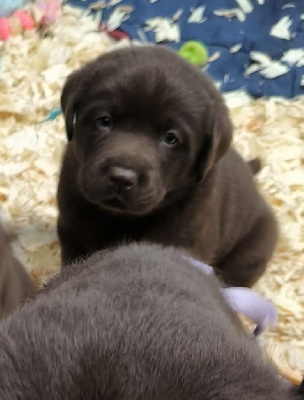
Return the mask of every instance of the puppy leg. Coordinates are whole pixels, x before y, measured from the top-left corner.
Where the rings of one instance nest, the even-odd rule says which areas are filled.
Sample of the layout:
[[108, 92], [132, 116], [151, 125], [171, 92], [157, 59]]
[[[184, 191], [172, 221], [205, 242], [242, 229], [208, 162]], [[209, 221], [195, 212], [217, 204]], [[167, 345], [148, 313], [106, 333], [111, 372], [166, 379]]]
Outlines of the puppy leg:
[[61, 264], [62, 268], [70, 264], [78, 259], [87, 255], [86, 249], [81, 241], [77, 239], [75, 233], [64, 224], [60, 218], [59, 218], [57, 226], [57, 231], [60, 243], [61, 251]]
[[222, 277], [227, 284], [235, 286], [251, 287], [261, 276], [265, 271], [267, 263], [272, 255], [276, 244], [278, 235], [277, 224], [271, 213], [258, 220], [249, 234], [242, 239], [234, 248], [217, 266], [221, 273]]

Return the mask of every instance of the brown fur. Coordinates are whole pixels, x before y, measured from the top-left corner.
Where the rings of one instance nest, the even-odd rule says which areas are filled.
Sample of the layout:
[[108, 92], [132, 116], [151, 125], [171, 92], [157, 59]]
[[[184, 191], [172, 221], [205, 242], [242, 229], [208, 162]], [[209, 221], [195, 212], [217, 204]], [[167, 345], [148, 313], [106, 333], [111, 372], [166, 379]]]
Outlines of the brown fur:
[[[235, 151], [229, 148], [232, 136], [232, 128], [227, 109], [220, 94], [207, 77], [173, 52], [163, 47], [150, 46], [123, 49], [102, 56], [70, 76], [62, 92], [62, 108], [65, 114], [67, 134], [70, 141], [64, 156], [58, 192], [59, 217], [58, 231], [62, 252], [62, 265], [81, 256], [86, 256], [95, 251], [120, 242], [144, 240], [186, 248], [193, 256], [217, 267], [226, 281], [235, 285], [250, 286], [261, 276], [272, 253], [277, 239], [277, 227], [272, 213], [258, 192], [253, 181], [253, 175], [259, 168], [259, 162], [245, 163]], [[178, 138], [177, 144], [167, 145], [164, 135], [171, 130]], [[107, 124], [110, 115], [113, 121]]]
[[28, 297], [34, 292], [34, 286], [28, 274], [22, 265], [14, 256], [10, 244], [12, 236], [4, 230], [0, 221], [0, 318], [4, 317], [15, 310]]
[[5, 400], [98, 400], [250, 400], [287, 400], [296, 399], [296, 389], [279, 377], [275, 368], [263, 361], [261, 351], [253, 338], [242, 330], [239, 320], [221, 296], [219, 283], [214, 276], [208, 276], [188, 263], [181, 252], [173, 248], [163, 249], [157, 246], [131, 245], [103, 253], [97, 253], [85, 261], [67, 268], [52, 281], [33, 302], [27, 304], [0, 324], [0, 399]]

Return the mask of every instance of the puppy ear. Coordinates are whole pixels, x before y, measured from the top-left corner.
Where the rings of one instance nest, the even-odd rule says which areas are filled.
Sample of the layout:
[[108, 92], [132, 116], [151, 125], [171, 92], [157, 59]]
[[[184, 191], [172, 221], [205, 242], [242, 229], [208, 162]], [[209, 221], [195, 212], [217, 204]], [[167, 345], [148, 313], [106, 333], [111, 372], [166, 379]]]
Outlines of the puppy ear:
[[66, 131], [68, 140], [71, 141], [73, 136], [74, 125], [76, 116], [77, 91], [77, 83], [79, 83], [77, 77], [77, 72], [69, 76], [63, 88], [61, 99], [61, 108], [64, 115], [65, 121]]
[[198, 182], [203, 181], [208, 173], [212, 168], [228, 150], [232, 141], [233, 129], [228, 110], [224, 103], [218, 103], [207, 106], [205, 132], [200, 154], [199, 153], [196, 171], [197, 171], [197, 178]]

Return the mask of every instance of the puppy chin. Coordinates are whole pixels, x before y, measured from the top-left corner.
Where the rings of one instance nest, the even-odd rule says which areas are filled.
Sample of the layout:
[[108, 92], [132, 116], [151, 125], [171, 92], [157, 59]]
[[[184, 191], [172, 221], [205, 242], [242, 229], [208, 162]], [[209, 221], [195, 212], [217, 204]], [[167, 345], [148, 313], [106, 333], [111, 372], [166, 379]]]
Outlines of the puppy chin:
[[118, 193], [110, 199], [102, 200], [99, 205], [103, 208], [114, 213], [121, 214], [137, 216], [142, 216], [150, 214], [158, 208], [164, 197], [166, 193], [162, 187], [157, 191], [150, 191], [148, 187], [137, 190], [131, 190], [127, 192], [123, 193]]
[[147, 215], [151, 213], [157, 208], [161, 201], [155, 201], [151, 200], [151, 202], [142, 204], [139, 202], [125, 202], [118, 198], [114, 198], [107, 201], [105, 201], [99, 204], [100, 207], [115, 214], [134, 216], [142, 216]]
[[85, 191], [84, 195], [87, 200], [96, 205], [100, 208], [111, 212], [111, 213], [124, 215], [135, 216], [143, 216], [152, 213], [156, 209], [157, 209], [163, 198], [164, 197], [157, 194], [153, 196], [145, 197], [145, 199], [140, 199], [140, 194], [137, 192], [133, 194], [130, 193], [122, 194], [110, 192], [109, 190], [105, 190], [98, 193], [95, 192]]

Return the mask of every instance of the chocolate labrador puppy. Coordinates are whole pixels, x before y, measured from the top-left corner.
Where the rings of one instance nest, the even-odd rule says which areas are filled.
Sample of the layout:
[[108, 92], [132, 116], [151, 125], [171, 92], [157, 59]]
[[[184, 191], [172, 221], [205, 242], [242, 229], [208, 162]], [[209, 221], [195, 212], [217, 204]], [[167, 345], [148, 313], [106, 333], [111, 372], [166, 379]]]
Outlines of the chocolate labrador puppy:
[[243, 330], [237, 317], [222, 297], [217, 277], [207, 275], [187, 261], [182, 252], [173, 248], [165, 249], [155, 245], [133, 245], [95, 254], [82, 263], [75, 264], [67, 268], [42, 291], [35, 300], [27, 304], [0, 324], [0, 399], [5, 400], [84, 400], [172, 400], [236, 400], [289, 400], [297, 398], [296, 388], [284, 381], [273, 367], [265, 362], [256, 341]]
[[63, 266], [78, 257], [87, 256], [95, 251], [117, 243], [143, 240], [185, 248], [194, 256], [218, 268], [226, 282], [235, 285], [250, 286], [261, 276], [272, 253], [277, 239], [277, 228], [273, 214], [257, 190], [253, 180], [253, 171], [258, 165], [254, 162], [247, 164], [234, 150], [229, 149], [232, 136], [232, 128], [227, 109], [220, 94], [208, 78], [199, 70], [167, 48], [159, 46], [143, 46], [121, 49], [102, 56], [71, 75], [65, 84], [61, 99], [69, 142], [64, 155], [58, 191], [59, 216], [58, 223], [58, 232], [61, 245]]
[[22, 265], [14, 256], [10, 244], [13, 235], [7, 232], [6, 233], [0, 221], [0, 319], [13, 311], [28, 297], [34, 293], [34, 286], [28, 274]]

